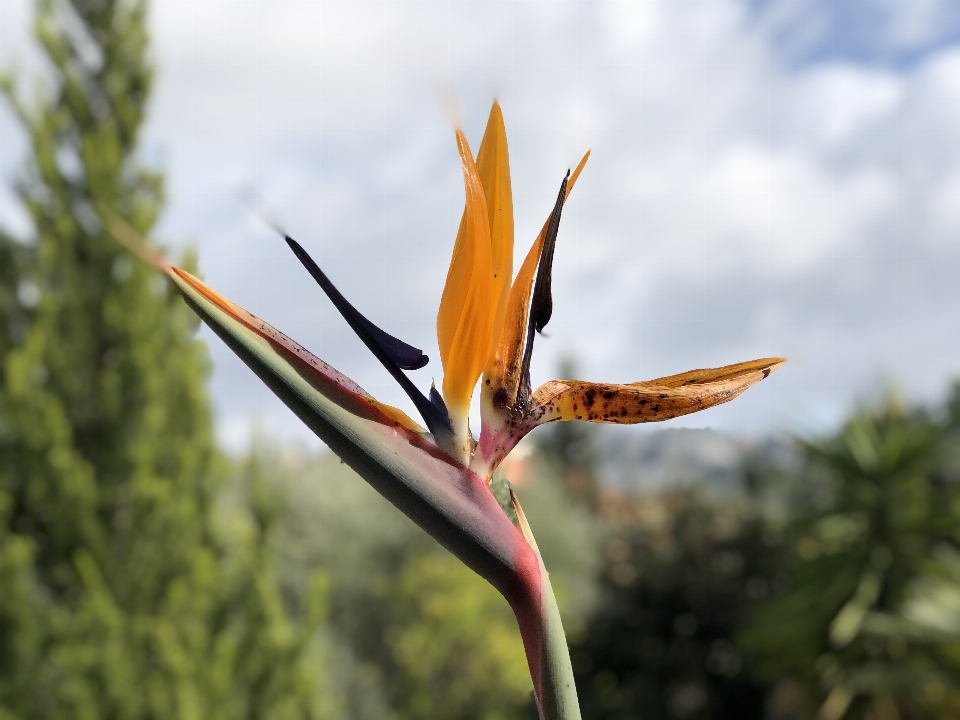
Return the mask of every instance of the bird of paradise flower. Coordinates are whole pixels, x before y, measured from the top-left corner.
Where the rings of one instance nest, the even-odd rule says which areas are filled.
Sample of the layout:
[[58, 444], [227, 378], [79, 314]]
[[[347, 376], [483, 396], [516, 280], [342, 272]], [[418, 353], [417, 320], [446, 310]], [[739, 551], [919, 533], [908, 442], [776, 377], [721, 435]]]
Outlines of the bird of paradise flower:
[[[513, 210], [506, 134], [500, 105], [494, 102], [476, 160], [461, 129], [455, 132], [467, 195], [436, 323], [443, 372], [442, 391], [421, 392], [405, 374], [428, 363], [424, 353], [378, 328], [349, 304], [298, 242], [285, 235], [286, 242], [357, 334], [403, 388], [426, 423], [426, 430], [400, 410], [375, 400], [364, 389], [285, 335], [164, 259], [118, 219], [109, 224], [115, 237], [168, 276], [194, 310], [269, 387], [338, 455], [373, 487], [505, 596], [517, 617], [540, 715], [545, 720], [580, 718], [567, 647], [554, 595], [534, 537], [516, 497], [511, 491], [517, 525], [506, 516], [489, 488], [496, 467], [528, 432], [547, 422], [577, 420], [605, 423], [636, 423], [667, 420], [729, 401], [782, 365], [781, 358], [767, 358], [713, 369], [697, 370], [653, 380], [620, 385], [555, 379], [531, 391], [530, 364], [535, 336], [544, 329], [552, 315], [551, 270], [562, 210], [590, 154], [562, 182], [555, 205], [513, 280]], [[470, 431], [468, 417], [472, 396], [480, 378], [481, 431], [477, 440]]]

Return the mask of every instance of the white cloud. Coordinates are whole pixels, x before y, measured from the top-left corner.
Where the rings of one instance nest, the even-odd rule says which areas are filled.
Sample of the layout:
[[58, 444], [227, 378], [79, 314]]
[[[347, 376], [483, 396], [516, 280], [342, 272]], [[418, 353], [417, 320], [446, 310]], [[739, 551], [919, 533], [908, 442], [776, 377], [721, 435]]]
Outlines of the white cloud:
[[933, 240], [944, 243], [947, 247], [954, 246], [960, 239], [960, 193], [960, 170], [956, 170], [931, 195], [931, 207], [930, 211], [931, 231], [930, 235]]
[[895, 212], [899, 194], [895, 178], [879, 169], [859, 168], [851, 173], [832, 171], [797, 149], [775, 150], [758, 146], [732, 145], [704, 173], [704, 210], [711, 238], [709, 254], [714, 271], [732, 273], [743, 266], [759, 273], [771, 272], [777, 275], [803, 273], [833, 254], [837, 249], [875, 228], [878, 223]]
[[790, 88], [792, 121], [803, 127], [796, 130], [805, 137], [806, 142], [815, 141], [828, 150], [836, 150], [851, 142], [864, 127], [891, 114], [903, 97], [903, 79], [893, 72], [865, 69], [846, 63], [842, 64], [830, 63], [805, 71]]

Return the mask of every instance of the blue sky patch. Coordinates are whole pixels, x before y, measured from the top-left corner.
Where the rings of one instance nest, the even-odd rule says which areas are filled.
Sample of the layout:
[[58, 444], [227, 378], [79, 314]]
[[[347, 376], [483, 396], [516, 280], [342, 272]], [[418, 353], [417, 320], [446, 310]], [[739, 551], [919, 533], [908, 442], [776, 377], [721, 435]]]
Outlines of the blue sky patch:
[[902, 70], [913, 67], [935, 52], [952, 45], [960, 45], [960, 3], [954, 0], [780, 0], [745, 0], [749, 8], [751, 19], [765, 29], [776, 52], [788, 66], [801, 67], [823, 62], [838, 61]]

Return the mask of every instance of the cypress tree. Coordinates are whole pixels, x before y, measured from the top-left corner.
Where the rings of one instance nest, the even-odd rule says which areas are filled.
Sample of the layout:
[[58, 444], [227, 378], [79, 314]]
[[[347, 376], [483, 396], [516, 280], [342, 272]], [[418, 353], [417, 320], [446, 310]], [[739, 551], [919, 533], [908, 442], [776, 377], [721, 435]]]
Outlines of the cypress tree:
[[[143, 162], [136, 149], [153, 75], [149, 61], [145, 3], [135, 0], [39, 0], [34, 30], [52, 73], [47, 89], [23, 100], [8, 79], [3, 90], [28, 137], [29, 163], [16, 188], [33, 225], [33, 236], [25, 243], [0, 235], [0, 718], [156, 718], [315, 717], [321, 712], [314, 635], [319, 610], [301, 625], [291, 622], [275, 580], [268, 547], [275, 513], [265, 501], [261, 478], [228, 514], [221, 499], [225, 464], [215, 450], [205, 379], [210, 365], [204, 345], [195, 339], [196, 318], [161, 278], [131, 258], [106, 234], [104, 223], [115, 214], [147, 236], [163, 206], [163, 177]], [[319, 594], [310, 607], [323, 609]]]

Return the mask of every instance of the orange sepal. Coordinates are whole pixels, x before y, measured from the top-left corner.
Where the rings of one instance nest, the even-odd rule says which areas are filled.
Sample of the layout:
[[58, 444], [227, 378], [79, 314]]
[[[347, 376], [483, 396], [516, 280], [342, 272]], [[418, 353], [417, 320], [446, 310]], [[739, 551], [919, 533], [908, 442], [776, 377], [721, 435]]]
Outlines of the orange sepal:
[[465, 425], [472, 393], [486, 363], [498, 306], [498, 298], [494, 297], [493, 269], [488, 211], [484, 191], [475, 162], [464, 134], [458, 129], [456, 134], [463, 172], [466, 198], [464, 212], [442, 298], [437, 320], [438, 341], [443, 369], [443, 398], [456, 425], [459, 417]]
[[[542, 247], [549, 224], [549, 216], [528, 252], [512, 286], [497, 340], [484, 372], [484, 391], [492, 398], [496, 397], [499, 405], [512, 406], [516, 403], [521, 379], [522, 367], [531, 297]], [[590, 155], [587, 151], [568, 180], [566, 194], [567, 199]]]
[[476, 165], [486, 200], [490, 233], [492, 272], [492, 297], [497, 299], [497, 313], [492, 337], [497, 337], [509, 299], [512, 276], [514, 240], [514, 218], [507, 138], [501, 108], [496, 101], [492, 106], [483, 138], [476, 159]]

